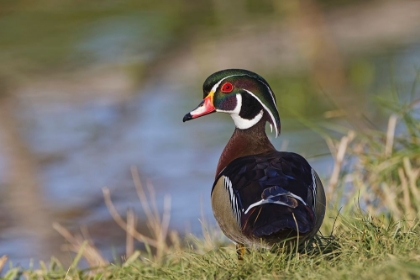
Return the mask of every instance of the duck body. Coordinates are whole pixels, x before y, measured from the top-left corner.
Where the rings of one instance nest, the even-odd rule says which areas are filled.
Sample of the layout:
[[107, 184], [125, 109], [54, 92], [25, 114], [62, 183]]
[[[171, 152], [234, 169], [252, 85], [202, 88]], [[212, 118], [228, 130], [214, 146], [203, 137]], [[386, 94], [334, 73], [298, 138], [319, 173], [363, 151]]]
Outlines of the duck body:
[[228, 165], [217, 177], [212, 189], [212, 208], [216, 219], [225, 235], [236, 242], [250, 246], [255, 245], [268, 248], [283, 241], [298, 238], [300, 243], [316, 234], [323, 220], [325, 207], [316, 207], [315, 200], [322, 200], [324, 191], [316, 187], [320, 182], [319, 178], [303, 157], [295, 153], [272, 151], [259, 154], [237, 158]]
[[325, 196], [322, 184], [317, 174], [303, 157], [295, 153], [277, 151], [270, 142], [264, 129], [267, 121], [275, 130], [277, 136], [280, 132], [280, 120], [276, 107], [275, 97], [266, 81], [254, 72], [238, 69], [229, 69], [214, 73], [205, 82], [203, 87], [204, 99], [196, 109], [185, 115], [184, 122], [217, 111], [231, 114], [236, 127], [219, 160], [211, 193], [211, 198], [213, 213], [220, 227], [226, 236], [241, 246], [252, 246], [270, 248], [275, 245], [281, 245], [292, 242], [300, 243], [314, 236], [321, 226], [325, 212]]

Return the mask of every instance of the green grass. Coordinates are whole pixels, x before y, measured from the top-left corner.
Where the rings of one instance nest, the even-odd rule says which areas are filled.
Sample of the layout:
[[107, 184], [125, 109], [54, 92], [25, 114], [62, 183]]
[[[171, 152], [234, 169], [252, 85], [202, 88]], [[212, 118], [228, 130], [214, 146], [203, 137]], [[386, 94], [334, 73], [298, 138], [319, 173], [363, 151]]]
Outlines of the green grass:
[[[357, 213], [350, 218], [338, 217], [333, 238], [326, 238], [307, 244], [306, 248], [302, 248], [297, 252], [293, 250], [286, 252], [281, 250], [274, 252], [252, 250], [242, 262], [237, 260], [234, 245], [227, 244], [200, 254], [197, 249], [170, 250], [161, 260], [154, 259], [153, 255], [143, 252], [137, 252], [122, 265], [111, 265], [98, 269], [79, 270], [75, 268], [77, 260], [69, 269], [61, 266], [57, 261], [52, 261], [50, 266], [37, 270], [21, 272], [25, 279], [79, 279], [85, 278], [98, 279], [257, 279], [319, 279], [323, 277], [330, 279], [390, 279], [412, 279], [420, 277], [420, 232], [418, 224], [406, 229], [402, 222], [394, 223], [385, 222], [386, 219], [373, 218], [361, 213]], [[11, 270], [5, 275], [5, 279], [15, 279], [20, 272], [17, 268]], [[205, 245], [199, 241], [193, 246], [202, 249]]]
[[[25, 270], [12, 268], [2, 276], [6, 279], [135, 279], [341, 279], [420, 279], [420, 227], [418, 218], [420, 214], [420, 123], [417, 115], [419, 100], [406, 105], [397, 106], [390, 117], [387, 132], [373, 130], [361, 133], [351, 132], [339, 139], [326, 138], [335, 161], [335, 165], [331, 177], [323, 180], [327, 191], [328, 208], [326, 217], [318, 237], [298, 248], [272, 251], [251, 249], [242, 262], [237, 259], [234, 245], [222, 240], [220, 230], [210, 231], [203, 227], [204, 239], [191, 236], [182, 242], [176, 233], [168, 231], [170, 199], [165, 197], [164, 214], [159, 213], [153, 199], [153, 188], [143, 189], [137, 171], [133, 169], [133, 179], [151, 231], [149, 237], [139, 233], [134, 228], [133, 213], [128, 211], [126, 220], [116, 212], [108, 190], [104, 190], [105, 202], [117, 224], [127, 231], [127, 244], [133, 244], [134, 238], [146, 245], [147, 251], [134, 251], [133, 245], [127, 247], [128, 259], [109, 263], [100, 256], [100, 252], [90, 242], [76, 238], [58, 224], [54, 226], [76, 250], [76, 257], [70, 266], [65, 267], [53, 258], [48, 265], [41, 263], [41, 268]], [[77, 265], [83, 257], [90, 265], [89, 269], [81, 270]]]

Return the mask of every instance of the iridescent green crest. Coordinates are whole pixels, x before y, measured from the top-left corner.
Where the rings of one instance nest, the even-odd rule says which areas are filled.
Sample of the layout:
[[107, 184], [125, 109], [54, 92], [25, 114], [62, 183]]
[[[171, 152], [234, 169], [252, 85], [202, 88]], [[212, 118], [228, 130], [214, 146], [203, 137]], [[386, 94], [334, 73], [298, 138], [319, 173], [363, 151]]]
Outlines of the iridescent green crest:
[[247, 94], [251, 96], [260, 103], [264, 110], [268, 115], [269, 124], [273, 126], [277, 137], [280, 133], [281, 127], [279, 115], [277, 109], [275, 96], [266, 80], [254, 72], [240, 69], [228, 69], [226, 70], [218, 71], [207, 78], [203, 85], [203, 92], [204, 98], [212, 94], [213, 103], [218, 111], [227, 112], [236, 106], [236, 99], [233, 97], [238, 94]]

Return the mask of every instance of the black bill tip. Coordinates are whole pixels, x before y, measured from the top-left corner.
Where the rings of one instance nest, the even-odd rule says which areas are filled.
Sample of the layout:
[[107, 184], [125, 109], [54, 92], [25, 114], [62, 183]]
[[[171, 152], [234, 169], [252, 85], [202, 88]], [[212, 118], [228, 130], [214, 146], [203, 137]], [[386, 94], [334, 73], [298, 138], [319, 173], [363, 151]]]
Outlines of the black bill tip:
[[189, 113], [187, 113], [183, 118], [183, 122], [185, 122], [192, 119], [193, 118], [191, 114]]

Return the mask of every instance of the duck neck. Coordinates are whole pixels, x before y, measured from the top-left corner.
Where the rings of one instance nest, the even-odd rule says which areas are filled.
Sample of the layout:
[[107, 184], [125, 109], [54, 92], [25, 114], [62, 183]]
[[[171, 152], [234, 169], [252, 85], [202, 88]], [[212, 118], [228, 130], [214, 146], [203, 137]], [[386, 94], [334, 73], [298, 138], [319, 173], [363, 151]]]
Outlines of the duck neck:
[[231, 162], [235, 159], [243, 156], [259, 154], [264, 152], [273, 151], [275, 150], [274, 146], [272, 145], [267, 136], [265, 130], [265, 124], [266, 120], [264, 118], [253, 126], [247, 129], [241, 129], [235, 128], [235, 130], [229, 141], [223, 151], [220, 157], [216, 172], [216, 176]]

